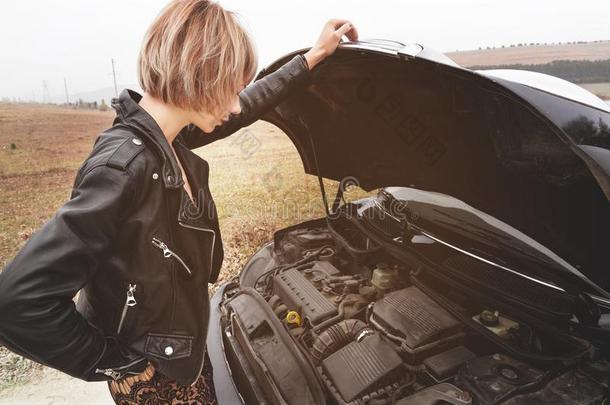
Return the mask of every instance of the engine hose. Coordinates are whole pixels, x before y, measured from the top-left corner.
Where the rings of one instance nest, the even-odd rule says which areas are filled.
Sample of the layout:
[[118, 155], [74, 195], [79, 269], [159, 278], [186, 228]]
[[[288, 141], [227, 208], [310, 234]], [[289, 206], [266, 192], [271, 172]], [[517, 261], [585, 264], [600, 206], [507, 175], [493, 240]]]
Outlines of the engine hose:
[[271, 273], [275, 273], [292, 268], [300, 268], [305, 265], [308, 264], [317, 258], [327, 249], [334, 251], [332, 247], [328, 245], [325, 245], [315, 250], [309, 251], [311, 253], [295, 262], [287, 264], [281, 264], [271, 268], [265, 271], [257, 277], [254, 283], [254, 287], [256, 288], [261, 278], [266, 277]]
[[314, 333], [318, 333], [323, 329], [340, 321], [344, 318], [344, 307], [345, 301], [341, 301], [338, 308], [338, 314], [332, 317], [321, 323], [313, 328], [312, 328]]
[[330, 327], [320, 334], [315, 341], [311, 350], [313, 359], [316, 364], [320, 364], [322, 360], [355, 339], [361, 332], [367, 328], [367, 325], [362, 321], [355, 319], [347, 319], [336, 324]]

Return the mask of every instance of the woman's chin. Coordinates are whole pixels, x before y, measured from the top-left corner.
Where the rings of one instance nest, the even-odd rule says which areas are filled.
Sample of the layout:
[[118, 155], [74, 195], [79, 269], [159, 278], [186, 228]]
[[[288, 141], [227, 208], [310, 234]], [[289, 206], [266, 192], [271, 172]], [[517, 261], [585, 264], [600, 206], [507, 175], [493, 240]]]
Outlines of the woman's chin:
[[212, 132], [219, 124], [213, 123], [211, 124], [209, 124], [205, 125], [203, 128], [199, 127], [204, 131], [202, 132], [208, 133]]

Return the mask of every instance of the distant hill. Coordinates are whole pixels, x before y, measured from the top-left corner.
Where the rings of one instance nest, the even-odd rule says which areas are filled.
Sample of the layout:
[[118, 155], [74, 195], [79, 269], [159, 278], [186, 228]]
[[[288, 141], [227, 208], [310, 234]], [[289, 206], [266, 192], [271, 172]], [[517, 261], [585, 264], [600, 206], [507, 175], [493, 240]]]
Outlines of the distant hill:
[[445, 54], [463, 67], [478, 66], [507, 65], [518, 64], [543, 64], [558, 60], [587, 60], [589, 61], [610, 59], [610, 40], [602, 41], [554, 45], [539, 45], [509, 46], [486, 49], [451, 52]]

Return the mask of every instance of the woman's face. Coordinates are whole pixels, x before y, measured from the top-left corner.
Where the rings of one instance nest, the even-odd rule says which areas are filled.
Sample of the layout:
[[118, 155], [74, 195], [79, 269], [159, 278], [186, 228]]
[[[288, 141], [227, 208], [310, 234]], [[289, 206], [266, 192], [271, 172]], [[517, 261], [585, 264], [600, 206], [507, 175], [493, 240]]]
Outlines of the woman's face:
[[[241, 108], [238, 93], [234, 95], [229, 103], [221, 108], [216, 114], [206, 111], [197, 111], [192, 116], [192, 122], [203, 131], [207, 133], [212, 132], [216, 126], [221, 125], [228, 120], [231, 114], [238, 114], [241, 112]], [[240, 89], [240, 92], [245, 87], [245, 83]]]

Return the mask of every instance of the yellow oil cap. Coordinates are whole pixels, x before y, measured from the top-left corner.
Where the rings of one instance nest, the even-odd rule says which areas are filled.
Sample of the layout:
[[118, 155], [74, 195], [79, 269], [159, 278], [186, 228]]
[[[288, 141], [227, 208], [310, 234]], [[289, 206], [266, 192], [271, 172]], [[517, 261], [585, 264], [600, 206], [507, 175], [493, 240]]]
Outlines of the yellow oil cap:
[[301, 325], [301, 318], [297, 311], [289, 311], [286, 315], [286, 322], [290, 325], [302, 326]]

